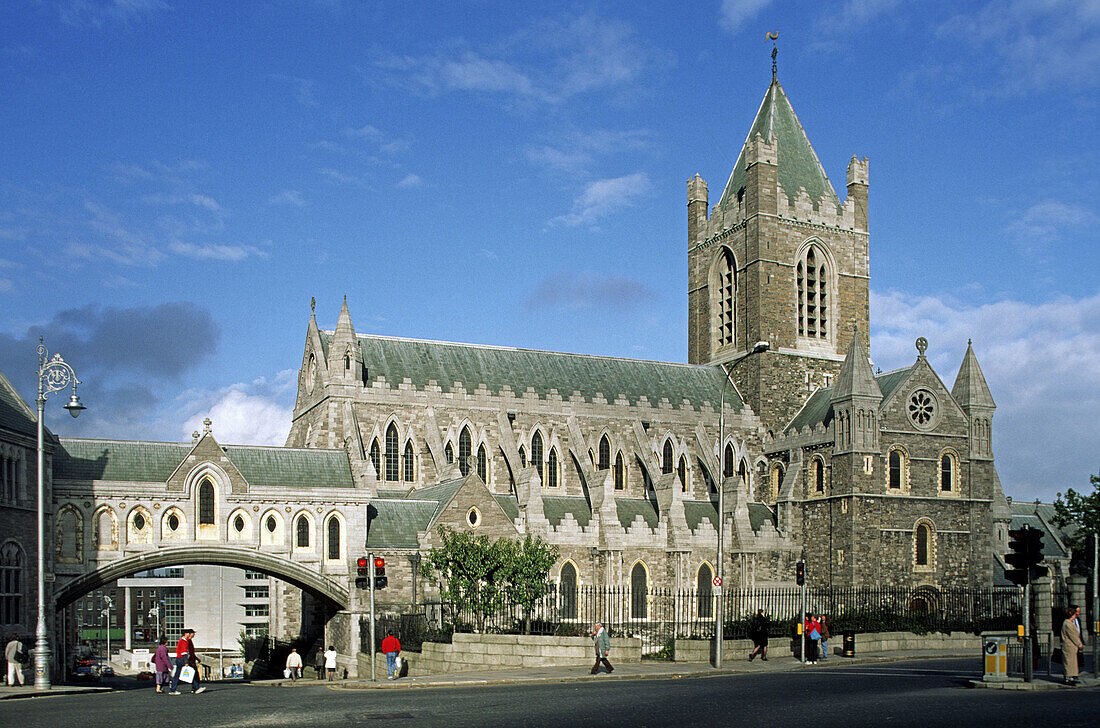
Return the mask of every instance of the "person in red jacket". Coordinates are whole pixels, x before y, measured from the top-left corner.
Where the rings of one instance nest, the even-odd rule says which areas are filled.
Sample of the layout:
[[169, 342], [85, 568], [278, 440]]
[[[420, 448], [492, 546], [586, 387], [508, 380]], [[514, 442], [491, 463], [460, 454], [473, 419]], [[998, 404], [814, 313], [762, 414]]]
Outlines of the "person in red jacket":
[[818, 657], [819, 646], [819, 641], [821, 637], [820, 622], [815, 618], [813, 614], [808, 612], [806, 618], [804, 627], [805, 651], [806, 662], [810, 664], [816, 664]]
[[170, 695], [179, 695], [178, 686], [184, 665], [192, 667], [195, 671], [192, 683], [192, 694], [199, 694], [204, 692], [206, 688], [199, 685], [198, 669], [199, 663], [192, 639], [195, 634], [194, 630], [185, 627], [176, 647], [175, 658], [176, 667], [172, 678]]
[[388, 679], [393, 680], [397, 675], [396, 659], [401, 649], [399, 640], [388, 631], [386, 636], [382, 642], [381, 648], [386, 657], [387, 663]]

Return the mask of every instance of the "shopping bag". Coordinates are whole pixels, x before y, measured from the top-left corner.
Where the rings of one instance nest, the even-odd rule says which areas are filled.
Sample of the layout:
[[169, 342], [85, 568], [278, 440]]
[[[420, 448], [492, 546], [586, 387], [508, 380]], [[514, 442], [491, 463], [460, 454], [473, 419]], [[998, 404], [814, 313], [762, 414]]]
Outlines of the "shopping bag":
[[284, 669], [284, 677], [289, 680], [292, 676], [293, 672], [293, 668], [288, 668]]
[[395, 657], [395, 665], [396, 673], [400, 675], [403, 661], [399, 654], [398, 656]]
[[180, 675], [180, 681], [188, 683], [193, 683], [195, 676], [195, 670], [192, 666], [188, 665], [182, 668]]

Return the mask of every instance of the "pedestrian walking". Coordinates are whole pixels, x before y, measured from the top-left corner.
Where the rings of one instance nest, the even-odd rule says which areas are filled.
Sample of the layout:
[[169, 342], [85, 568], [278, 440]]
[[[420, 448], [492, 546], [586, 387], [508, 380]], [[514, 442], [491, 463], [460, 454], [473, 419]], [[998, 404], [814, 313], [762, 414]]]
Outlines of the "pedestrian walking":
[[156, 686], [156, 693], [165, 693], [165, 686], [170, 687], [169, 682], [172, 669], [172, 662], [168, 653], [167, 640], [167, 636], [161, 635], [152, 660], [155, 672]]
[[382, 642], [381, 648], [386, 657], [387, 663], [388, 679], [392, 680], [399, 676], [399, 671], [397, 667], [396, 661], [401, 649], [400, 641], [388, 630], [386, 635]]
[[748, 658], [750, 663], [758, 653], [761, 657], [762, 661], [767, 661], [767, 657], [768, 637], [770, 629], [770, 620], [766, 615], [764, 609], [759, 609], [750, 624], [750, 638], [752, 639], [754, 646]]
[[1079, 672], [1079, 657], [1084, 647], [1079, 626], [1079, 607], [1071, 604], [1066, 610], [1066, 617], [1061, 627], [1061, 646], [1065, 679], [1065, 683], [1071, 685], [1077, 685]]
[[176, 664], [171, 683], [170, 695], [179, 695], [178, 687], [181, 673], [185, 667], [191, 667], [194, 671], [192, 682], [192, 694], [200, 694], [206, 690], [205, 686], [200, 686], [199, 671], [200, 664], [192, 641], [196, 631], [185, 627], [177, 643], [175, 657]]
[[804, 649], [805, 661], [811, 664], [816, 664], [818, 653], [818, 644], [821, 636], [819, 623], [812, 613], [807, 612], [804, 627]]
[[296, 648], [292, 647], [290, 652], [287, 657], [285, 665], [284, 675], [292, 680], [292, 682], [296, 681], [303, 666], [301, 655], [297, 652]]
[[334, 681], [337, 664], [336, 662], [338, 654], [335, 650], [334, 646], [330, 645], [324, 653], [325, 667], [328, 681]]
[[9, 687], [14, 687], [18, 681], [19, 686], [25, 686], [24, 677], [22, 671], [22, 662], [26, 657], [25, 649], [17, 634], [13, 632], [10, 635], [4, 651], [4, 656], [7, 663], [7, 683]]
[[315, 654], [314, 661], [314, 665], [316, 672], [316, 680], [323, 680], [325, 676], [325, 661], [324, 650], [318, 647]]
[[821, 614], [818, 620], [820, 635], [820, 642], [819, 659], [823, 661], [828, 659], [829, 655], [828, 646], [828, 640], [831, 636], [830, 629], [830, 617], [826, 614]]
[[608, 673], [612, 673], [614, 669], [607, 658], [610, 650], [610, 642], [608, 634], [603, 625], [599, 622], [595, 622], [592, 633], [595, 649], [595, 654], [596, 660], [590, 674], [597, 674], [601, 662], [606, 666]]

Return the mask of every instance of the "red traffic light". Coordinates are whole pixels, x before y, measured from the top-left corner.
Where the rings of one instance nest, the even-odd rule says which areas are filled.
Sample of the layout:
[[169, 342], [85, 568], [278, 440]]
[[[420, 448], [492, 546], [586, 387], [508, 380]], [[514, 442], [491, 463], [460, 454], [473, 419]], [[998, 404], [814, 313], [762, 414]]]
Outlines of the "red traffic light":
[[362, 557], [357, 559], [357, 568], [366, 568], [368, 560]]
[[383, 570], [385, 567], [385, 559], [377, 556], [374, 560], [374, 566], [376, 570]]

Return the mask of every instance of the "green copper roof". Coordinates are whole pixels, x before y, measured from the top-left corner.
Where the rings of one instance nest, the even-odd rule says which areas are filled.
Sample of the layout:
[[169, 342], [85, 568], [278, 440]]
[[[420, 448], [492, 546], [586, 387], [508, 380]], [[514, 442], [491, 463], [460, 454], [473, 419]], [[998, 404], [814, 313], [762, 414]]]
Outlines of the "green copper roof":
[[[459, 381], [469, 393], [483, 385], [495, 396], [508, 387], [519, 397], [530, 388], [544, 399], [554, 390], [566, 400], [577, 392], [589, 403], [601, 394], [609, 403], [622, 396], [633, 406], [644, 396], [651, 407], [657, 407], [662, 398], [677, 407], [686, 399], [696, 408], [718, 403], [724, 387], [726, 400], [739, 407], [744, 405], [718, 367], [693, 365], [420, 340], [358, 335], [366, 370], [366, 380], [373, 382], [380, 376], [396, 389], [407, 377], [418, 390], [433, 382], [449, 393]], [[321, 332], [322, 341], [332, 339], [332, 332]]]
[[[778, 179], [790, 202], [795, 199], [800, 187], [805, 188], [817, 210], [822, 199], [840, 208], [840, 202], [819, 161], [785, 93], [777, 80], [773, 80], [760, 107], [746, 139], [746, 146], [758, 133], [764, 140], [778, 140]], [[719, 203], [723, 208], [736, 203], [737, 192], [746, 185], [745, 159], [744, 144]]]
[[513, 495], [494, 495], [494, 498], [510, 520], [515, 521], [519, 516], [518, 499]]
[[54, 479], [83, 481], [98, 480], [149, 483], [163, 483], [167, 481], [192, 448], [189, 444], [60, 438], [61, 447], [54, 457]]
[[[125, 482], [165, 483], [192, 449], [191, 444], [61, 438], [61, 448], [54, 456], [54, 478], [61, 480], [101, 480]], [[354, 486], [347, 454], [341, 450], [294, 449], [275, 447], [225, 446], [224, 453], [251, 486], [349, 488]]]
[[37, 418], [34, 412], [16, 391], [9, 381], [0, 372], [0, 427], [20, 434], [37, 437]]
[[712, 528], [717, 528], [717, 509], [715, 505], [711, 500], [705, 501], [685, 501], [684, 504], [685, 515], [688, 527], [693, 531], [697, 530], [704, 519], [708, 521]]
[[554, 528], [558, 527], [567, 514], [571, 514], [580, 527], [587, 527], [591, 518], [591, 511], [587, 501], [584, 497], [552, 496], [542, 496], [544, 515]]
[[628, 528], [636, 519], [639, 514], [650, 528], [658, 528], [659, 515], [653, 503], [647, 499], [631, 499], [618, 497], [615, 501], [619, 521], [623, 528]]
[[238, 469], [251, 486], [290, 487], [354, 488], [349, 458], [344, 450], [299, 449], [244, 446], [226, 446], [224, 450], [228, 458]]
[[373, 499], [367, 507], [368, 517], [368, 530], [364, 546], [386, 548], [414, 548], [418, 546], [417, 534], [428, 530], [439, 504], [434, 501]]
[[775, 526], [775, 514], [770, 507], [762, 503], [749, 503], [748, 508], [751, 528], [755, 532], [760, 531], [765, 522], [770, 522]]
[[875, 378], [881, 391], [884, 400], [890, 396], [893, 392], [910, 374], [913, 367], [911, 366], [878, 375]]

